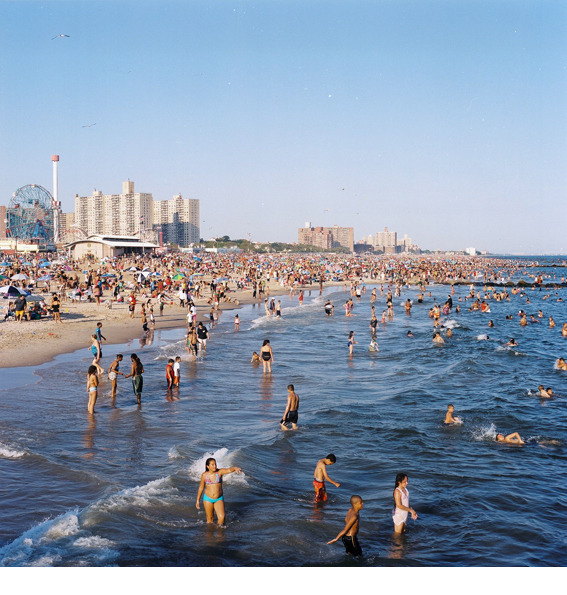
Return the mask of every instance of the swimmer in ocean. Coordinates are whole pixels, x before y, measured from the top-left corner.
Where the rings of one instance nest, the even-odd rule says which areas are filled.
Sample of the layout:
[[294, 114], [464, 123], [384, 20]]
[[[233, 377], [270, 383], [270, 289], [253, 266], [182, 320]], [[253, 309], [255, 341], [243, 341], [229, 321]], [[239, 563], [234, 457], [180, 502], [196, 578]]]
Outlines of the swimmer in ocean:
[[567, 370], [567, 363], [566, 363], [564, 358], [558, 358], [556, 362], [557, 369], [560, 370]]
[[513, 432], [513, 433], [506, 435], [500, 433], [496, 434], [496, 442], [504, 442], [508, 444], [512, 444], [521, 445], [526, 444], [520, 436], [518, 432]]
[[87, 377], [88, 406], [88, 414], [94, 414], [94, 408], [97, 400], [98, 388], [98, 374], [97, 367], [93, 364], [88, 368]]
[[271, 373], [271, 363], [274, 361], [272, 349], [270, 345], [270, 341], [268, 339], [264, 339], [260, 352], [263, 366], [263, 373]]
[[338, 488], [341, 484], [332, 480], [328, 475], [326, 467], [332, 465], [336, 462], [336, 458], [334, 454], [330, 454], [323, 459], [319, 460], [315, 468], [313, 485], [315, 490], [315, 502], [318, 503], [323, 502], [327, 500], [327, 495], [325, 483], [325, 479]]
[[373, 337], [369, 345], [369, 351], [374, 352], [378, 352], [379, 350], [378, 344], [374, 338]]
[[460, 424], [462, 420], [458, 417], [454, 417], [453, 414], [454, 410], [454, 406], [450, 403], [447, 408], [446, 417], [445, 415], [444, 425]]
[[250, 363], [258, 365], [261, 361], [260, 357], [258, 353], [254, 351], [251, 358]]
[[433, 337], [433, 341], [434, 343], [443, 344], [445, 343], [444, 339], [440, 336], [440, 334], [436, 332]]
[[407, 474], [403, 473], [398, 473], [395, 479], [395, 488], [393, 493], [395, 505], [392, 514], [394, 525], [394, 530], [396, 534], [400, 534], [406, 532], [407, 528], [406, 521], [407, 521], [408, 513], [410, 513], [413, 520], [417, 520], [418, 516], [414, 509], [409, 506], [409, 492], [407, 488], [408, 480]]
[[547, 390], [545, 390], [544, 385], [540, 385], [538, 386], [539, 396], [545, 398], [550, 398], [552, 395], [552, 390], [549, 386]]
[[214, 514], [216, 513], [218, 526], [223, 526], [225, 517], [224, 500], [222, 485], [222, 477], [233, 472], [239, 473], [243, 472], [240, 467], [223, 468], [218, 469], [215, 458], [208, 458], [205, 463], [206, 471], [202, 473], [196, 501], [196, 508], [200, 510], [200, 498], [203, 493], [203, 501], [208, 524], [214, 523]]
[[505, 346], [518, 347], [519, 345], [515, 339], [513, 338], [511, 338], [509, 342], [505, 344]]
[[412, 332], [410, 331], [408, 331], [406, 336], [409, 338], [414, 338], [414, 336]]
[[345, 518], [345, 528], [338, 534], [336, 538], [326, 543], [329, 544], [333, 544], [342, 538], [343, 543], [347, 554], [355, 556], [362, 556], [362, 551], [357, 536], [359, 529], [359, 514], [364, 505], [362, 498], [357, 495], [353, 495], [350, 499], [351, 508], [349, 509]]
[[287, 386], [288, 391], [286, 408], [280, 423], [282, 430], [289, 430], [288, 424], [292, 426], [293, 431], [297, 429], [298, 416], [299, 398], [295, 392], [293, 383]]

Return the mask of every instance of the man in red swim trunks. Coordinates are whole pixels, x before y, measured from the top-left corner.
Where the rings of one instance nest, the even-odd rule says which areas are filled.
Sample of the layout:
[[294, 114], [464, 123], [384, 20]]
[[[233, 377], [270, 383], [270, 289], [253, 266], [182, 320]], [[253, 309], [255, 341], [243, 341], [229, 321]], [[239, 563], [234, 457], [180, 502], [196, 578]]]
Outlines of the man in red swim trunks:
[[327, 500], [327, 496], [325, 484], [325, 480], [327, 480], [338, 488], [341, 484], [332, 480], [328, 475], [326, 467], [335, 463], [336, 462], [336, 458], [334, 454], [330, 454], [325, 458], [319, 460], [315, 468], [313, 485], [315, 490], [315, 503], [323, 502]]

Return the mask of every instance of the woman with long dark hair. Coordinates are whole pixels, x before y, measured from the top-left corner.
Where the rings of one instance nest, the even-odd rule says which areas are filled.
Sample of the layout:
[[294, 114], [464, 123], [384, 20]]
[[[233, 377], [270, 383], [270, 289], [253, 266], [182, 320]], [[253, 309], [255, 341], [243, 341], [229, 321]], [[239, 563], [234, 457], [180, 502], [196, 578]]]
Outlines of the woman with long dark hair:
[[398, 473], [395, 480], [395, 488], [393, 493], [395, 505], [392, 513], [395, 530], [395, 533], [401, 534], [407, 530], [406, 522], [409, 512], [413, 520], [417, 520], [418, 516], [414, 509], [409, 506], [409, 492], [407, 488], [408, 480], [407, 474], [403, 473]]
[[223, 490], [222, 487], [222, 477], [233, 472], [241, 473], [240, 467], [222, 468], [218, 469], [215, 458], [208, 458], [205, 463], [205, 472], [202, 473], [196, 503], [196, 508], [200, 510], [200, 498], [203, 493], [203, 501], [208, 523], [214, 523], [214, 513], [216, 513], [218, 526], [224, 525], [225, 514]]

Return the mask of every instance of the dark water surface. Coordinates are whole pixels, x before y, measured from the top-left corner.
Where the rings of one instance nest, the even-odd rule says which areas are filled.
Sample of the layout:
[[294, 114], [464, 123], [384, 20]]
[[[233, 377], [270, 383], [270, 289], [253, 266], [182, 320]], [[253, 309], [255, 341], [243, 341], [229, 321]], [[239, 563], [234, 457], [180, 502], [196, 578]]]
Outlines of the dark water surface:
[[[297, 296], [282, 296], [282, 319], [265, 318], [263, 306], [240, 309], [241, 331], [234, 333], [233, 312], [224, 312], [211, 334], [207, 353], [193, 362], [185, 353], [183, 331], [156, 330], [152, 344], [141, 348], [137, 340], [122, 346], [104, 346], [103, 366], [107, 368], [114, 352], [124, 352], [123, 370], [131, 352], [139, 353], [146, 370], [142, 410], [136, 407], [129, 380], [120, 379], [116, 408], [110, 407], [109, 382], [104, 380], [93, 420], [86, 413], [85, 371], [91, 362], [86, 348], [36, 369], [3, 369], [0, 396], [0, 564], [6, 566], [208, 566], [358, 565], [387, 566], [559, 566], [567, 562], [567, 481], [566, 450], [567, 373], [553, 369], [557, 357], [567, 357], [567, 340], [559, 332], [566, 316], [567, 290], [526, 290], [527, 297], [513, 294], [509, 302], [490, 301], [491, 313], [469, 312], [468, 287], [457, 287], [453, 299], [463, 310], [441, 319], [454, 333], [444, 346], [432, 345], [432, 322], [427, 314], [436, 299], [442, 306], [451, 288], [436, 285], [420, 305], [415, 287], [394, 298], [395, 318], [378, 329], [379, 353], [369, 353], [370, 285], [348, 319], [341, 308], [348, 296], [341, 286], [306, 295], [304, 306], [298, 306]], [[200, 475], [208, 456], [216, 456], [219, 466], [240, 466], [245, 473], [225, 477], [227, 528], [208, 527], [195, 502]], [[342, 544], [325, 545], [342, 529], [350, 495], [359, 493], [364, 500], [359, 537], [366, 557], [357, 562], [345, 556]], [[401, 539], [393, 538], [391, 514], [394, 477], [400, 470], [408, 473], [411, 504], [420, 515]], [[342, 487], [329, 486], [329, 501], [319, 509], [313, 505], [312, 477], [316, 461], [332, 451], [338, 459], [328, 472]], [[293, 383], [301, 399], [298, 431], [282, 432], [277, 424], [284, 410], [287, 383]], [[180, 401], [167, 401], [164, 372], [168, 357], [183, 355]], [[249, 363], [252, 351], [259, 351], [263, 338], [269, 338], [276, 357], [271, 378]], [[495, 431], [518, 431], [527, 442], [522, 448], [494, 443]], [[442, 424], [447, 404], [452, 402], [464, 425], [445, 428]], [[519, 326], [518, 309], [533, 314], [542, 309], [546, 317], [523, 328]], [[535, 393], [537, 385], [551, 386], [558, 396], [544, 401]], [[358, 342], [352, 359], [348, 357], [347, 337], [352, 329]], [[328, 297], [335, 305], [335, 317], [325, 317], [322, 304]], [[385, 307], [385, 290], [376, 303], [379, 320]], [[407, 317], [402, 305], [409, 296], [415, 305]], [[516, 349], [501, 346], [513, 336], [520, 344]], [[554, 330], [547, 327], [550, 314], [558, 324]]]

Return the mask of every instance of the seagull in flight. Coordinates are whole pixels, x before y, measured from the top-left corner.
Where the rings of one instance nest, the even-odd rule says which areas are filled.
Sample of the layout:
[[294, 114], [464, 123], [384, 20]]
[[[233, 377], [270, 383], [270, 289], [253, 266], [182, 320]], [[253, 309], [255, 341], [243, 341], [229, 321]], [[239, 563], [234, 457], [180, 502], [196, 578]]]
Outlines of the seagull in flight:
[[81, 127], [91, 127], [97, 124], [95, 123], [88, 125], [84, 125]]
[[69, 35], [65, 34], [59, 34], [53, 38], [51, 39], [54, 40], [61, 37], [70, 37]]

